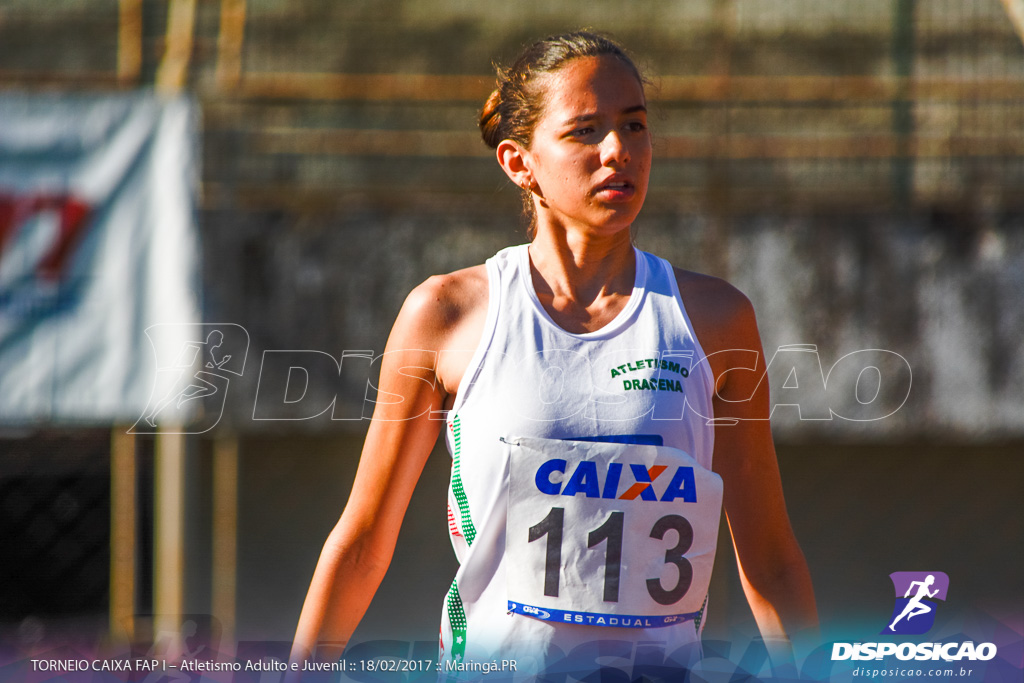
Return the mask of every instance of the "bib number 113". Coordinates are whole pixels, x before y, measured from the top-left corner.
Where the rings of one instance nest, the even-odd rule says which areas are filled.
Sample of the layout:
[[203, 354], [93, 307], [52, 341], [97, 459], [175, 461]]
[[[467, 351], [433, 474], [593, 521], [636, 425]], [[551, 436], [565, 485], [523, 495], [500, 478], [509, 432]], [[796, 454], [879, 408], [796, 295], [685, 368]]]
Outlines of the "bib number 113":
[[[650, 538], [662, 540], [668, 531], [674, 530], [678, 537], [677, 544], [665, 551], [665, 564], [675, 564], [678, 570], [678, 578], [675, 586], [667, 589], [662, 586], [660, 577], [646, 579], [647, 590], [653, 600], [662, 605], [670, 605], [679, 601], [688, 592], [693, 576], [693, 567], [684, 555], [691, 547], [693, 540], [693, 530], [689, 522], [682, 516], [671, 514], [657, 519], [650, 532]], [[613, 511], [601, 525], [587, 534], [587, 549], [593, 549], [605, 544], [605, 563], [603, 597], [604, 602], [618, 602], [622, 560], [624, 511]], [[544, 576], [544, 595], [558, 598], [559, 592], [565, 509], [561, 507], [552, 507], [547, 515], [540, 522], [529, 528], [529, 542], [532, 543], [546, 537], [545, 571]]]

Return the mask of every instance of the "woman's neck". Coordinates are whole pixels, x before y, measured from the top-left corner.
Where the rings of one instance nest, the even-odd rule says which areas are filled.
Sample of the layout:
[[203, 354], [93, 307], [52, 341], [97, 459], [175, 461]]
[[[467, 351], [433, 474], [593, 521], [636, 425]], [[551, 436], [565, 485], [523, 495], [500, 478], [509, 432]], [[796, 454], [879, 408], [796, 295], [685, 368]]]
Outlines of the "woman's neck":
[[636, 268], [635, 256], [628, 228], [608, 235], [597, 235], [576, 231], [541, 229], [529, 247], [534, 288], [541, 302], [554, 320], [565, 329], [571, 332], [593, 331], [610, 322], [627, 303], [634, 287]]

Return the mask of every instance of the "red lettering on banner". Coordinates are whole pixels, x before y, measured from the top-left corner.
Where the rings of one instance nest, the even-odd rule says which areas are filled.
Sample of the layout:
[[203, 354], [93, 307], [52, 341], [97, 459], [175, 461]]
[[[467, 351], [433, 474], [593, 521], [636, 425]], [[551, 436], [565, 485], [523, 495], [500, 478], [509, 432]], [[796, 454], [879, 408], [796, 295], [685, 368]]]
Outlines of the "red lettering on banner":
[[32, 216], [47, 211], [56, 211], [60, 219], [56, 239], [40, 260], [36, 267], [36, 276], [48, 280], [57, 280], [63, 275], [75, 247], [81, 236], [92, 208], [86, 202], [70, 196], [44, 195], [22, 196], [0, 195], [0, 258], [2, 258], [4, 248], [14, 236]]

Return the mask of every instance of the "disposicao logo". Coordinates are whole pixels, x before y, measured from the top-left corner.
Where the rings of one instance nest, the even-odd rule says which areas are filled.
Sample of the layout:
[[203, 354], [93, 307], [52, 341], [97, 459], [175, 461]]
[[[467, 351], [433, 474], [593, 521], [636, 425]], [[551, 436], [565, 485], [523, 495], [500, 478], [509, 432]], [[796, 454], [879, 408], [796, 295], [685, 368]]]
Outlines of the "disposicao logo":
[[943, 572], [934, 571], [930, 572], [896, 572], [889, 574], [894, 586], [896, 599], [894, 609], [888, 625], [881, 633], [886, 634], [919, 635], [928, 632], [934, 625], [937, 605], [936, 600], [945, 601], [949, 584], [949, 577]]
[[[949, 585], [949, 577], [945, 573], [937, 571], [919, 572], [895, 572], [890, 575], [895, 590], [895, 604], [887, 626], [880, 635], [920, 635], [928, 632], [934, 625], [938, 600], [945, 601]], [[833, 643], [832, 660], [878, 660], [894, 655], [901, 660], [987, 661], [995, 657], [998, 648], [992, 643], [976, 644], [970, 641], [961, 642], [883, 643]]]

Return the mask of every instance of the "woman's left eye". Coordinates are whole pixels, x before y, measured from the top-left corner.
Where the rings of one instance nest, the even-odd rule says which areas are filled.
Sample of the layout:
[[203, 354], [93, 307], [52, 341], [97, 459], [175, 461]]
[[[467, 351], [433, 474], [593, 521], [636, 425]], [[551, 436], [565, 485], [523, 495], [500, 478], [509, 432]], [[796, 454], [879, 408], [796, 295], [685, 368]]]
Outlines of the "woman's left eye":
[[627, 124], [627, 129], [633, 132], [640, 132], [646, 130], [647, 127], [646, 124], [640, 121], [632, 121]]

